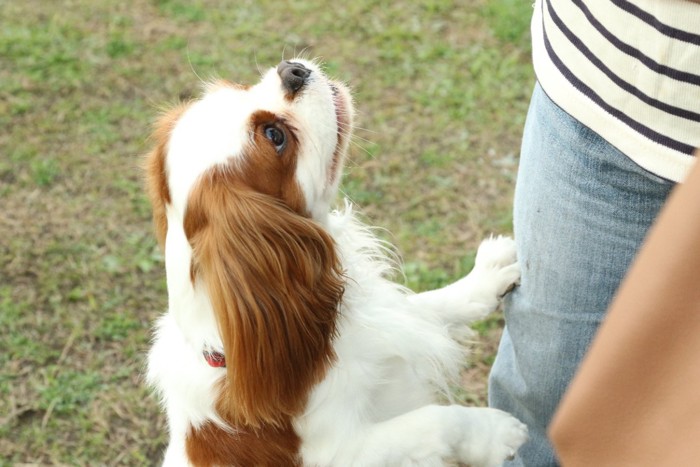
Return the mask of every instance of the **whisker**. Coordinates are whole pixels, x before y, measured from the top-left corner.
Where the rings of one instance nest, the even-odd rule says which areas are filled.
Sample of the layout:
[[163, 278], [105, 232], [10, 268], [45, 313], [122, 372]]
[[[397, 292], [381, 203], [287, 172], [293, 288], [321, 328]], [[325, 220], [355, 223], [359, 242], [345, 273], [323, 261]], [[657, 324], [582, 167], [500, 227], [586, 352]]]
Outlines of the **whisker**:
[[[368, 149], [355, 141], [354, 142], [351, 138], [350, 142], [353, 146], [357, 148], [363, 152], [369, 157], [372, 159], [376, 159], [376, 156]], [[354, 161], [356, 165], [360, 165]], [[350, 159], [349, 157], [348, 155], [348, 159]]]
[[254, 60], [256, 68], [261, 78], [263, 75], [263, 73], [259, 64], [257, 57], [257, 51], [255, 48], [253, 52], [254, 54]]
[[206, 85], [206, 81], [202, 79], [195, 69], [192, 63], [190, 55], [189, 42], [189, 40], [186, 47], [186, 54], [187, 60], [191, 70], [193, 73], [195, 75], [202, 85]]
[[355, 126], [341, 123], [340, 125], [339, 123], [339, 128], [344, 131], [348, 131], [352, 130], [355, 132], [359, 131], [369, 133], [373, 135], [379, 134], [379, 132], [360, 127]]
[[295, 54], [295, 58], [299, 59], [308, 60], [308, 56], [306, 55], [309, 50], [309, 46], [305, 46], [298, 54]]
[[379, 134], [379, 132], [374, 130], [369, 129], [364, 127], [361, 127], [353, 125], [352, 128], [355, 130], [357, 130], [373, 134]]
[[374, 145], [375, 143], [371, 140], [364, 138], [356, 134], [354, 134], [353, 137], [354, 138], [359, 140], [370, 145]]

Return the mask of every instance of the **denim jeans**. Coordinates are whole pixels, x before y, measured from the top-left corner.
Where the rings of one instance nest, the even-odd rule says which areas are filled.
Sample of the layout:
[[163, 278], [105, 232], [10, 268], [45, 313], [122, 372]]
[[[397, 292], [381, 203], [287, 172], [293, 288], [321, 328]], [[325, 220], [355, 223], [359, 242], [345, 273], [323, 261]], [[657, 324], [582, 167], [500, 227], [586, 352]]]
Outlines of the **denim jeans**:
[[673, 184], [645, 171], [595, 133], [556, 106], [537, 85], [533, 94], [524, 132], [514, 204], [514, 231], [522, 273], [521, 283], [505, 301], [506, 324], [497, 355], [489, 380], [489, 405], [512, 413], [529, 426], [530, 438], [513, 461], [506, 462], [506, 466], [544, 467], [557, 465], [556, 457], [546, 436], [546, 429], [560, 400], [588, 347], [616, 290]]

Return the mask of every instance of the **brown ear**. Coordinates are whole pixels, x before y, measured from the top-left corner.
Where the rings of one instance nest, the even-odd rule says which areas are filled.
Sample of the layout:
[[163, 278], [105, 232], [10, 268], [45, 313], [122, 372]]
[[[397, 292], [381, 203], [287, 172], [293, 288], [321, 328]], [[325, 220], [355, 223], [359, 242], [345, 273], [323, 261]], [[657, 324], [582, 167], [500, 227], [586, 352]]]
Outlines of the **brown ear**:
[[152, 137], [155, 143], [154, 147], [145, 158], [143, 170], [146, 176], [146, 189], [152, 208], [155, 234], [160, 246], [164, 247], [167, 230], [166, 204], [170, 203], [170, 194], [167, 182], [166, 159], [168, 144], [172, 130], [180, 117], [189, 105], [188, 103], [183, 103], [162, 114], [154, 126]]
[[233, 423], [259, 427], [265, 424], [281, 425], [285, 419], [303, 410], [311, 386], [320, 380], [334, 357], [332, 342], [336, 329], [337, 310], [344, 290], [340, 265], [332, 238], [316, 223], [297, 214], [277, 199], [236, 184], [231, 174], [224, 171], [213, 171], [204, 175], [190, 195], [185, 220], [185, 232], [193, 248], [192, 277], [206, 287], [213, 305], [223, 342], [227, 365], [227, 377], [218, 406], [224, 418]]

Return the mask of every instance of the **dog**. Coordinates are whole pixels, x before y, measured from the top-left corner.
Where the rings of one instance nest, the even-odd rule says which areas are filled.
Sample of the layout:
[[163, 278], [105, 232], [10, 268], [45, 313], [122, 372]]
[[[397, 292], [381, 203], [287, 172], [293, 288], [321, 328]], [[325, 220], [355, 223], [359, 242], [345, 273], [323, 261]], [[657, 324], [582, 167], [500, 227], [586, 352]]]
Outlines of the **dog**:
[[505, 237], [490, 238], [480, 244], [472, 273], [442, 289], [416, 294], [393, 282], [394, 264], [384, 244], [356, 217], [350, 204], [332, 211], [353, 126], [354, 104], [347, 86], [327, 78], [318, 62], [294, 58], [266, 71], [257, 85], [246, 86], [221, 80], [207, 84], [202, 97], [164, 112], [154, 128], [154, 148], [146, 158], [147, 183], [158, 241], [164, 247], [169, 307], [157, 324], [147, 363], [147, 379], [159, 395], [168, 420], [170, 440], [164, 456], [164, 465], [307, 466], [367, 466], [442, 465], [450, 460], [474, 466], [494, 466], [513, 455], [528, 435], [525, 425], [500, 410], [435, 404], [436, 395], [459, 370], [464, 351], [450, 334], [496, 309], [500, 298], [520, 279], [513, 240]]

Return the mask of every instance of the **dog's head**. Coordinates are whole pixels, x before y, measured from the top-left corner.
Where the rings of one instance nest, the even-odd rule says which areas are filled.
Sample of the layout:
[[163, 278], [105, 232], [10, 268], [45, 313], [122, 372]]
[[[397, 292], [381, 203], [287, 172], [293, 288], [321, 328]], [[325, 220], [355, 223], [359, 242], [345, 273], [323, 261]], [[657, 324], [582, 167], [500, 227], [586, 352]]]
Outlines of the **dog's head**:
[[147, 159], [148, 184], [158, 240], [164, 246], [171, 304], [177, 289], [189, 287], [206, 295], [214, 313], [227, 361], [226, 389], [219, 402], [228, 417], [248, 424], [279, 423], [282, 417], [299, 411], [310, 386], [320, 378], [333, 355], [331, 341], [335, 331], [336, 310], [343, 292], [342, 272], [332, 239], [322, 227], [337, 189], [352, 127], [353, 107], [347, 87], [326, 77], [316, 64], [302, 60], [285, 61], [264, 74], [258, 85], [246, 86], [219, 81], [208, 86], [202, 98], [181, 105], [162, 115], [154, 134], [156, 146]]
[[[255, 86], [246, 86], [220, 81], [209, 84], [202, 98], [173, 109], [161, 118], [156, 129], [156, 142], [160, 150], [151, 156], [149, 173], [162, 179], [151, 181], [152, 199], [157, 203], [161, 197], [183, 220], [190, 196], [205, 179], [219, 176], [238, 186], [278, 199], [295, 212], [322, 222], [336, 193], [353, 122], [353, 107], [349, 92], [343, 84], [328, 79], [315, 63], [302, 60], [281, 62], [276, 69], [270, 69]], [[158, 232], [160, 240], [164, 241], [165, 229]]]

